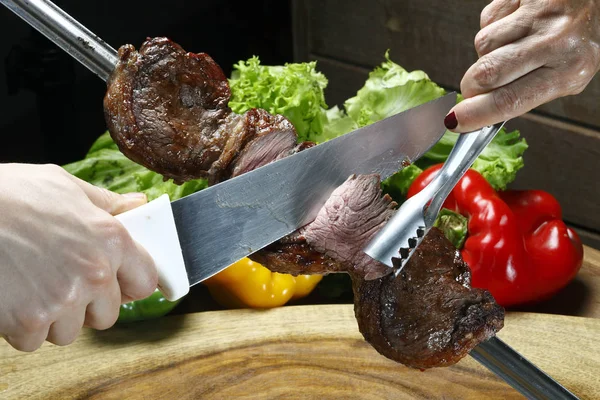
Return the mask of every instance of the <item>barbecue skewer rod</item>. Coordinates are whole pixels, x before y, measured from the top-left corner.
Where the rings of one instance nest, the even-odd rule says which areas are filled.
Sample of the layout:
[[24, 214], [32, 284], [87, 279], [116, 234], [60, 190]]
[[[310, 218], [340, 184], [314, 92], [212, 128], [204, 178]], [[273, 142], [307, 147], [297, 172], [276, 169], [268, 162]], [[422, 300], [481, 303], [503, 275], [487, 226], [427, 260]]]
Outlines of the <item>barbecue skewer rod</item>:
[[578, 399], [575, 395], [505, 343], [495, 335], [488, 340], [479, 344], [470, 352], [470, 356], [501, 378], [511, 386], [529, 399], [547, 400], [570, 399]]
[[[116, 65], [118, 60], [117, 51], [69, 15], [50, 1], [44, 0], [0, 0], [0, 2], [106, 82]], [[574, 395], [503, 342], [498, 337], [494, 337], [489, 340], [480, 344], [470, 353], [472, 357], [528, 398], [535, 399], [578, 399]]]
[[118, 62], [117, 51], [65, 12], [50, 1], [40, 0], [0, 0], [0, 2], [53, 42], [106, 82]]

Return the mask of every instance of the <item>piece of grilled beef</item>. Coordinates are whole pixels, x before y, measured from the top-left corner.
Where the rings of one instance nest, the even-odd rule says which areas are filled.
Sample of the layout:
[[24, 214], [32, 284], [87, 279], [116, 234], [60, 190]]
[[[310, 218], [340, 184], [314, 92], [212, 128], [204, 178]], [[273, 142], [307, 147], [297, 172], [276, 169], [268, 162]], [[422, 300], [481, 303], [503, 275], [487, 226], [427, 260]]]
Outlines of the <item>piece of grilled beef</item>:
[[[252, 258], [274, 271], [295, 274], [349, 273], [353, 282], [356, 318], [363, 337], [385, 356], [417, 369], [451, 365], [459, 360], [478, 344], [502, 328], [504, 312], [488, 292], [470, 287], [470, 270], [441, 232], [434, 228], [425, 238], [399, 277], [395, 278], [387, 267], [365, 255], [361, 250], [393, 214], [395, 205], [389, 196], [382, 196], [379, 177], [374, 175], [351, 177], [333, 193], [314, 221], [293, 234], [254, 254]], [[131, 159], [179, 183], [204, 176], [212, 184], [246, 172], [313, 145], [309, 143], [298, 144], [295, 129], [286, 118], [253, 108], [242, 115], [236, 115], [228, 107], [230, 92], [227, 80], [220, 68], [208, 55], [187, 53], [178, 45], [165, 38], [154, 38], [146, 41], [137, 52], [130, 44], [119, 48], [119, 62], [109, 81], [104, 103], [106, 119], [111, 135], [123, 153]]]
[[274, 244], [250, 256], [275, 272], [298, 274], [324, 274], [342, 272], [349, 273], [353, 283], [355, 313], [361, 333], [374, 348], [383, 355], [410, 367], [422, 369], [452, 365], [461, 359], [478, 344], [492, 336], [503, 327], [504, 311], [494, 300], [490, 292], [470, 287], [470, 270], [457, 251], [439, 229], [433, 228], [426, 236], [398, 277], [394, 277], [389, 268], [372, 259], [364, 259], [362, 250], [375, 234], [394, 213], [392, 200], [381, 192], [379, 178], [375, 175], [352, 176], [333, 193], [315, 220], [281, 243]]
[[266, 110], [252, 109], [241, 115], [234, 114], [228, 105], [231, 94], [227, 79], [223, 72], [210, 56], [204, 53], [188, 53], [177, 44], [166, 38], [146, 39], [138, 51], [131, 45], [124, 45], [118, 50], [119, 61], [109, 80], [104, 102], [105, 119], [111, 136], [123, 153], [132, 160], [179, 183], [196, 178], [206, 178], [213, 184], [292, 153], [296, 148], [297, 135], [292, 124], [283, 116], [269, 114]]
[[353, 175], [342, 185], [334, 190], [325, 205], [321, 208], [314, 221], [285, 238], [252, 255], [251, 258], [274, 271], [295, 274], [326, 274], [338, 272], [347, 272], [366, 279], [374, 279], [389, 274], [391, 269], [366, 255], [362, 250], [377, 231], [382, 228], [394, 212], [394, 208], [397, 204], [387, 195], [382, 195], [380, 188], [380, 179], [378, 175]]
[[367, 341], [380, 353], [407, 366], [421, 369], [448, 366], [456, 363], [481, 342], [493, 336], [503, 327], [504, 309], [498, 305], [488, 291], [470, 287], [471, 272], [459, 253], [439, 229], [433, 228], [425, 237], [397, 278], [393, 274], [374, 280], [365, 280], [361, 277], [353, 277], [355, 314], [361, 332]]

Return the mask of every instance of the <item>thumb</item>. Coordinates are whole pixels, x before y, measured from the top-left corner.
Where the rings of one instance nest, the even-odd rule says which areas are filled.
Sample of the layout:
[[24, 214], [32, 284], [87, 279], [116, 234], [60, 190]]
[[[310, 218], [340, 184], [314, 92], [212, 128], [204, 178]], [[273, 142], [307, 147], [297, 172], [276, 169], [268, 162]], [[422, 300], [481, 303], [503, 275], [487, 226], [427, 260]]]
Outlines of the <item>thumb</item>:
[[122, 195], [103, 188], [98, 187], [88, 183], [78, 178], [74, 177], [77, 184], [84, 192], [93, 204], [114, 216], [124, 212], [135, 208], [147, 203], [147, 196], [143, 193], [139, 193], [135, 192], [131, 193], [127, 193]]

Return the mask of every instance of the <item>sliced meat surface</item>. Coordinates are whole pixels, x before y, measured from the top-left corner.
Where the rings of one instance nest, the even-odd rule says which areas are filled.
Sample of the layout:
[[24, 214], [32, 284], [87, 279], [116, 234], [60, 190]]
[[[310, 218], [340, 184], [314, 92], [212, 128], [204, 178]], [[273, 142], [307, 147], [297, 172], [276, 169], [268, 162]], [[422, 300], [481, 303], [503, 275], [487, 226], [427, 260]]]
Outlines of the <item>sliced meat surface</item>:
[[229, 176], [234, 177], [250, 171], [289, 155], [296, 147], [297, 137], [295, 129], [289, 120], [280, 115], [271, 115], [267, 111], [260, 109], [252, 109], [245, 114], [247, 130], [251, 131], [251, 135], [252, 139], [247, 143], [241, 151], [236, 154], [233, 160]]
[[324, 274], [340, 272], [349, 273], [353, 283], [355, 313], [360, 331], [368, 342], [381, 354], [410, 367], [422, 369], [452, 365], [460, 360], [479, 343], [491, 337], [503, 327], [504, 309], [497, 304], [489, 292], [470, 287], [471, 271], [458, 252], [439, 229], [433, 228], [425, 237], [399, 276], [395, 277], [389, 268], [373, 260], [364, 258], [362, 250], [394, 212], [391, 200], [382, 194], [377, 176], [352, 176], [334, 192], [313, 222], [287, 238], [256, 253], [252, 258], [276, 272], [298, 274]]
[[347, 264], [350, 268], [347, 272], [352, 272], [367, 279], [373, 279], [386, 275], [391, 271], [388, 267], [365, 254], [363, 250], [371, 239], [386, 223], [393, 214], [397, 204], [387, 195], [382, 196], [379, 175], [361, 175], [351, 177], [343, 184], [334, 191], [313, 222], [300, 230], [301, 234], [314, 249], [334, 259]]

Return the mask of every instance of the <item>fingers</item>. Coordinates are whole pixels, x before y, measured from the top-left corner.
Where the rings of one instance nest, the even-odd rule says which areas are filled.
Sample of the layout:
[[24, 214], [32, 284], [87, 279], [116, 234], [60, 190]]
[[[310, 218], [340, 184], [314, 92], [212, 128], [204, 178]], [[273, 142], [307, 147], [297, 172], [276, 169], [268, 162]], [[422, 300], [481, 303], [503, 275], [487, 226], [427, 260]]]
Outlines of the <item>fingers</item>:
[[3, 335], [5, 339], [11, 346], [20, 351], [28, 352], [32, 352], [36, 350], [43, 344], [45, 340], [48, 335], [49, 326], [39, 326], [38, 329], [33, 329], [22, 331], [17, 335]]
[[84, 325], [88, 327], [100, 330], [104, 330], [112, 327], [118, 318], [121, 301], [121, 291], [115, 279], [112, 284], [105, 289], [101, 296], [95, 296], [94, 300], [88, 305], [85, 314]]
[[536, 41], [528, 38], [526, 40], [506, 45], [482, 57], [467, 70], [461, 82], [461, 92], [467, 98], [487, 92], [505, 85], [518, 79], [546, 64], [548, 55], [548, 51]]
[[[135, 242], [124, 228], [119, 224], [122, 228], [111, 230], [111, 238], [107, 252], [119, 257], [112, 257], [112, 264], [116, 274], [118, 295], [111, 295], [109, 300], [98, 300], [91, 303], [88, 307], [88, 311], [85, 318], [86, 326], [98, 329], [105, 329], [113, 324], [117, 320], [120, 303], [142, 299], [151, 295], [157, 287], [158, 275], [154, 260], [142, 246]], [[129, 193], [122, 195], [97, 187], [73, 176], [74, 180], [94, 205], [113, 215], [116, 215], [144, 204], [148, 201], [146, 195], [142, 193]], [[109, 312], [111, 305], [115, 305], [113, 312]]]
[[5, 340], [13, 347], [17, 350], [27, 352], [32, 352], [38, 349], [43, 344], [45, 340], [45, 335], [42, 333], [34, 335], [27, 335], [11, 336], [9, 335], [5, 336]]
[[[93, 285], [102, 290], [101, 296], [109, 298], [95, 301], [88, 306], [88, 312], [86, 316], [86, 325], [97, 329], [110, 323], [112, 315], [115, 321], [117, 317], [109, 313], [110, 307], [114, 305], [117, 315], [120, 304], [124, 301], [138, 300], [147, 297], [153, 293], [157, 286], [158, 275], [154, 260], [144, 248], [133, 240], [125, 228], [115, 219], [106, 234], [111, 239], [105, 242], [106, 247], [104, 251], [111, 256], [110, 261], [103, 269], [97, 268], [96, 276], [90, 278]], [[110, 292], [105, 292], [104, 288], [110, 286]]]
[[85, 310], [81, 309], [79, 310], [75, 310], [65, 315], [50, 326], [46, 340], [57, 345], [62, 346], [68, 345], [75, 341], [83, 326], [85, 318]]
[[121, 294], [121, 302], [124, 303], [145, 298], [151, 295], [157, 287], [158, 281], [158, 273], [153, 259], [143, 247], [137, 243], [133, 241], [133, 249], [125, 254], [122, 266], [118, 269], [117, 278], [119, 282]]
[[89, 199], [98, 207], [106, 211], [112, 215], [116, 215], [140, 206], [148, 202], [145, 194], [141, 193], [129, 193], [121, 195], [111, 191], [90, 184], [76, 177], [69, 175], [74, 182], [81, 188]]
[[494, 0], [483, 9], [480, 18], [480, 28], [482, 29], [491, 24], [511, 14], [517, 10], [520, 6], [520, 0]]
[[533, 19], [530, 14], [523, 12], [515, 12], [505, 17], [497, 20], [481, 29], [475, 37], [474, 44], [479, 57], [483, 56], [503, 46], [516, 41], [529, 35], [533, 28]]
[[480, 58], [466, 73], [461, 82], [461, 91], [465, 99], [446, 116], [445, 123], [448, 129], [458, 132], [467, 132], [521, 115], [540, 105], [562, 96], [576, 94], [585, 88], [599, 67], [600, 53], [597, 43], [600, 31], [589, 30], [589, 21], [599, 14], [597, 8], [587, 4], [572, 8], [564, 6], [563, 2], [544, 2], [505, 0], [494, 0], [481, 13], [481, 30], [475, 38], [475, 46]]
[[463, 100], [452, 109], [445, 121], [448, 125], [449, 129], [456, 132], [468, 132], [479, 129], [482, 127], [510, 119], [523, 114], [540, 105], [559, 97], [561, 88], [560, 81], [556, 76], [556, 71], [546, 67], [542, 67], [506, 85], [492, 91]]

